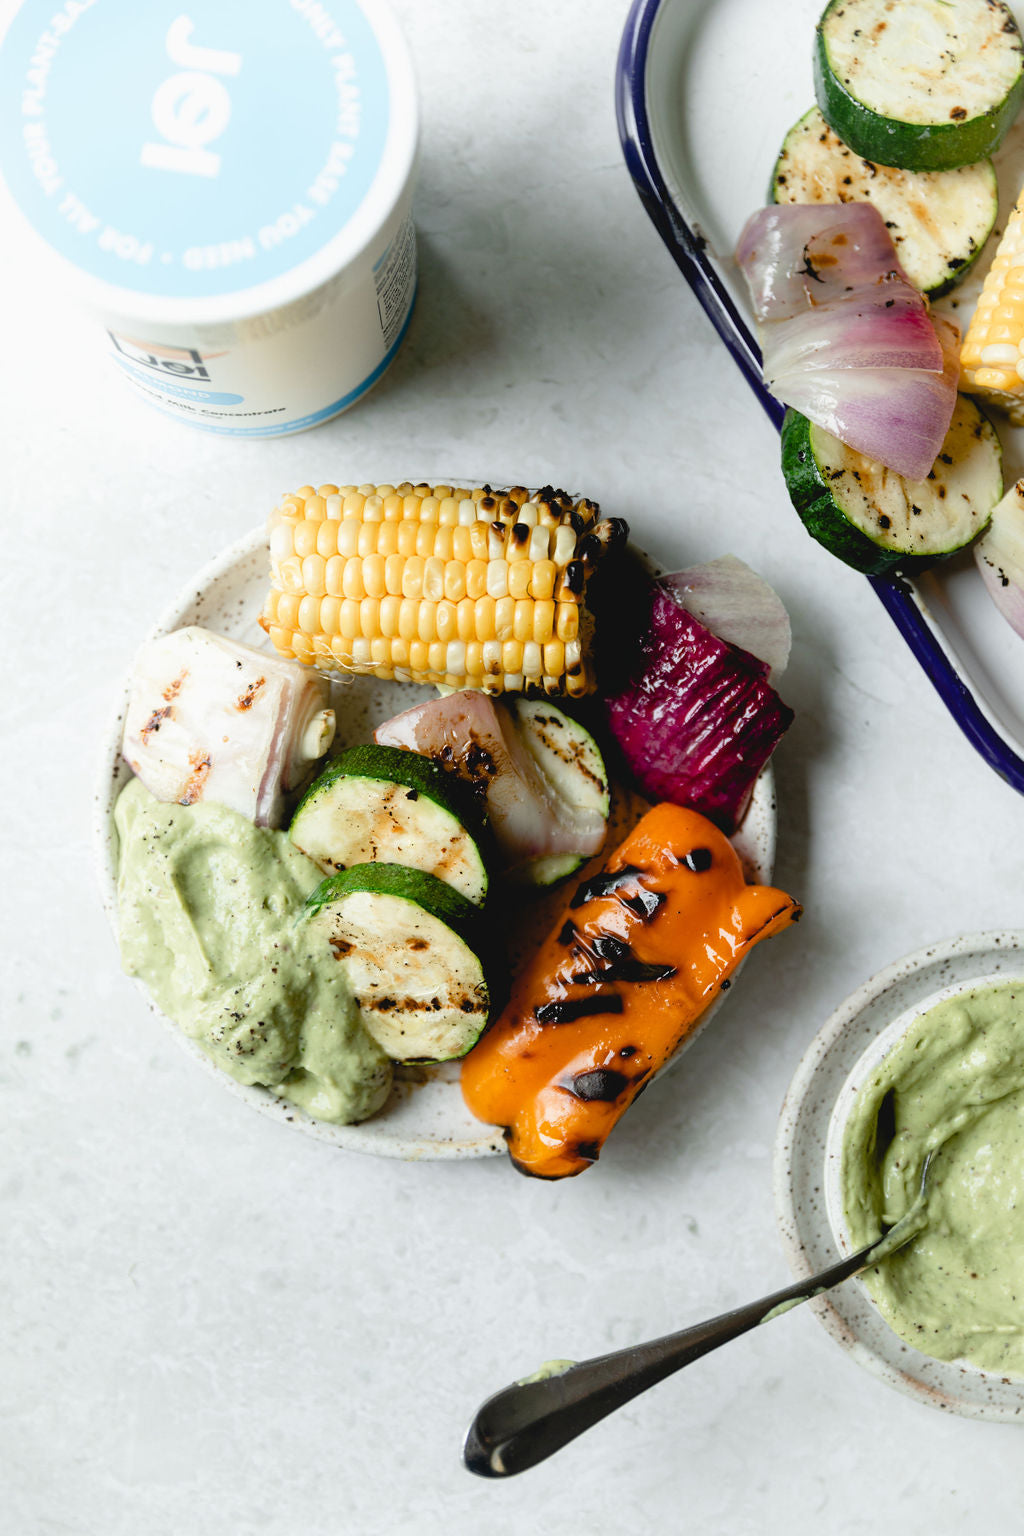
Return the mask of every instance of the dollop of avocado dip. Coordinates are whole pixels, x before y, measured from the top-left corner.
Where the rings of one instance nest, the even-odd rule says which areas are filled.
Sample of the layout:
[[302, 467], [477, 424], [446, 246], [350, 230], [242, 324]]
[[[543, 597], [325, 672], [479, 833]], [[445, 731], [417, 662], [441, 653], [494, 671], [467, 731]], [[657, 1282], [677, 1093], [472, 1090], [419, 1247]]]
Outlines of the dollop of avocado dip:
[[1024, 1375], [1024, 981], [967, 990], [936, 1005], [917, 1019], [860, 1090], [846, 1128], [842, 1151], [842, 1196], [852, 1247], [867, 1245], [908, 1211], [919, 1194], [922, 1165], [929, 1151], [935, 1151], [927, 1178], [923, 1231], [862, 1278], [887, 1321], [902, 1339], [941, 1361], [961, 1359], [1003, 1375]]
[[363, 1120], [383, 1106], [392, 1082], [392, 1064], [363, 1026], [341, 970], [328, 947], [296, 919], [309, 893], [323, 880], [319, 868], [296, 849], [285, 833], [257, 828], [235, 811], [206, 801], [190, 806], [160, 803], [134, 778], [119, 795], [114, 816], [119, 842], [118, 891], [120, 946], [125, 971], [143, 980], [160, 1008], [223, 1070], [243, 1084], [264, 1086], [318, 1119], [339, 1124]]

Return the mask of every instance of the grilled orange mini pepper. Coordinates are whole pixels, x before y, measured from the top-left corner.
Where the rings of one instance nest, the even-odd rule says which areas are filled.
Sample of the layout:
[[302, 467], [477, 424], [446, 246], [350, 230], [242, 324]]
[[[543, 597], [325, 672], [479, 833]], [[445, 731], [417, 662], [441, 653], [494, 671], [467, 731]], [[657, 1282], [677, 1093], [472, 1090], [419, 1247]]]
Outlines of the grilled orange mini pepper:
[[481, 1120], [504, 1127], [512, 1162], [525, 1173], [552, 1179], [579, 1173], [595, 1161], [607, 1136], [634, 1098], [699, 1023], [701, 1015], [753, 944], [791, 924], [801, 913], [797, 902], [778, 889], [746, 884], [738, 856], [722, 831], [700, 814], [666, 802], [649, 811], [610, 858], [600, 874], [579, 886], [548, 939], [517, 979], [506, 1008], [462, 1063], [462, 1089], [470, 1110]]

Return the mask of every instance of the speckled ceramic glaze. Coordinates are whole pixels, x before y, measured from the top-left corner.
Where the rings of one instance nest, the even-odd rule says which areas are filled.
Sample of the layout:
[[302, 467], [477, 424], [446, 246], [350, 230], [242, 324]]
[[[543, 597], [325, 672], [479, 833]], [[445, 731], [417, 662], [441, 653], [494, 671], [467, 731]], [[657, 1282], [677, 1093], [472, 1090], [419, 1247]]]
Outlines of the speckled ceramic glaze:
[[[944, 997], [975, 982], [995, 983], [1024, 976], [1024, 930], [967, 935], [930, 946], [888, 967], [851, 995], [826, 1022], [800, 1063], [784, 1102], [775, 1147], [774, 1178], [776, 1211], [784, 1248], [793, 1273], [801, 1279], [822, 1269], [850, 1249], [838, 1193], [838, 1166], [845, 1120], [857, 1088], [914, 1019]], [[892, 1386], [943, 1411], [978, 1418], [1024, 1422], [1024, 1380], [1001, 1377], [966, 1364], [935, 1360], [908, 1345], [888, 1327], [864, 1287], [855, 1280], [809, 1304], [826, 1329], [859, 1363]]]
[[[478, 1122], [465, 1107], [460, 1089], [458, 1062], [429, 1068], [405, 1068], [382, 1112], [360, 1125], [338, 1126], [318, 1121], [264, 1089], [240, 1084], [214, 1066], [204, 1052], [157, 1009], [141, 981], [137, 984], [147, 1003], [187, 1051], [229, 1091], [263, 1113], [330, 1144], [380, 1156], [407, 1159], [463, 1159], [491, 1155], [505, 1150], [501, 1133]], [[178, 600], [159, 618], [151, 637], [194, 623], [266, 650], [266, 637], [257, 622], [267, 588], [268, 552], [265, 532], [261, 527], [232, 546], [199, 573]], [[127, 679], [121, 703], [104, 741], [94, 809], [96, 852], [104, 909], [117, 932], [116, 864], [117, 838], [112, 816], [118, 793], [132, 774], [119, 753], [129, 689]], [[338, 723], [335, 751], [371, 739], [376, 724], [436, 692], [431, 688], [384, 682], [371, 678], [348, 678], [331, 686]], [[774, 859], [776, 818], [773, 778], [770, 767], [761, 775], [744, 821], [733, 839], [749, 880], [768, 882]], [[702, 1029], [724, 999], [720, 997], [707, 1009], [700, 1024]]]

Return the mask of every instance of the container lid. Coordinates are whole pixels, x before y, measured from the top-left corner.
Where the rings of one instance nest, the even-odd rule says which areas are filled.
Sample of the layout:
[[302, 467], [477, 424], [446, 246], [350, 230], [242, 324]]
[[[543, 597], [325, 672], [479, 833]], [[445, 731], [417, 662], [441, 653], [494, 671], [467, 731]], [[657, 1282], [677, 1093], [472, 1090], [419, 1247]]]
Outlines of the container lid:
[[343, 268], [373, 239], [409, 184], [416, 148], [415, 91], [407, 50], [389, 10], [373, 0], [148, 0], [23, 0], [0, 46], [0, 168], [9, 193], [38, 235], [72, 268], [83, 296], [119, 313], [171, 322], [216, 322], [262, 311], [301, 296]]

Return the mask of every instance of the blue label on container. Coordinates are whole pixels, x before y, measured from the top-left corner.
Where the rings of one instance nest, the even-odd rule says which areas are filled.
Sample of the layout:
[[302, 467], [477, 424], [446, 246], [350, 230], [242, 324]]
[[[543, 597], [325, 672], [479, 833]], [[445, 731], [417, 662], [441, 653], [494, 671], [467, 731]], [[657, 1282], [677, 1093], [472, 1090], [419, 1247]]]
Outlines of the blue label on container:
[[25, 0], [0, 50], [0, 164], [11, 191], [37, 230], [58, 252], [95, 277], [149, 296], [205, 298], [228, 294], [276, 278], [310, 257], [342, 229], [360, 206], [379, 171], [388, 127], [389, 97], [384, 59], [375, 34], [354, 0], [94, 0]]

